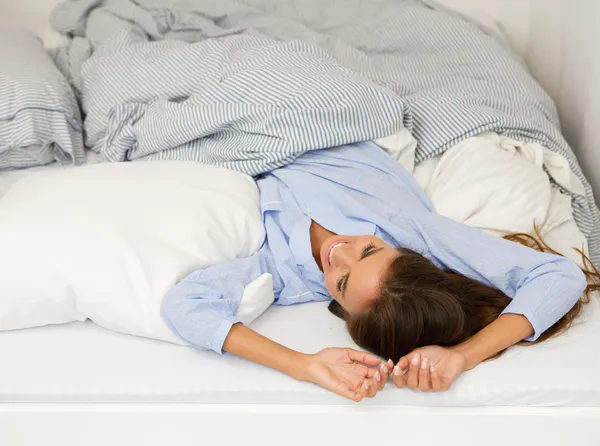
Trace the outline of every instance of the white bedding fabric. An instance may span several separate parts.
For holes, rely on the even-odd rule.
[[[106,330],[87,322],[0,333],[0,402],[172,402],[282,404],[355,404],[312,384],[299,382],[272,370],[230,355],[220,356],[212,352],[201,352],[191,348],[143,338],[123,335]],[[600,360],[600,313],[597,302],[587,312],[588,322],[581,324],[563,336],[534,347],[514,347],[498,360],[483,364],[461,376],[449,391],[436,394],[396,389],[390,384],[372,400],[365,400],[360,404],[434,406],[600,406],[600,382],[597,378]],[[271,307],[252,327],[298,351],[313,352],[328,346],[352,346],[343,324],[327,311],[325,304],[297,305],[292,308]]]
[[[413,175],[426,192],[437,212],[449,218],[480,229],[498,237],[513,233],[534,233],[536,224],[545,241],[564,255],[581,264],[583,259],[573,248],[580,248],[587,254],[587,242],[573,221],[571,202],[568,196],[551,187],[544,166],[556,178],[560,178],[571,191],[578,191],[584,188],[576,176],[572,174],[564,158],[535,143],[521,143],[493,133],[486,133],[457,144],[445,154],[423,162],[414,169]]]
[[[260,210],[258,188],[251,178],[238,172],[192,162],[163,161],[132,163],[104,163],[60,170],[50,169],[21,178],[0,200],[0,269],[3,277],[0,281],[0,331],[91,319],[103,327],[124,333],[182,343],[167,327],[160,316],[160,304],[164,295],[175,283],[199,268],[251,255],[262,245],[265,232]],[[240,319],[250,323],[269,303],[243,307]],[[267,280],[246,298],[259,294],[267,303],[273,300],[272,284]]]
[[[114,333],[89,322],[67,324],[0,333],[0,356],[4,365],[0,369],[0,401],[25,402],[48,402],[77,401],[94,402],[155,401],[164,402],[322,404],[353,404],[310,384],[297,382],[277,372],[229,355],[221,356],[169,343]],[[481,365],[460,378],[448,393],[427,394],[388,387],[372,401],[376,404],[391,404],[437,406],[526,405],[541,406],[600,406],[600,384],[594,375],[600,364],[600,357],[592,352],[600,351],[600,311],[595,298],[580,324],[566,334],[549,342],[531,348],[515,347],[499,360]],[[547,185],[547,178],[536,174],[542,168],[531,161],[523,162],[523,152],[501,147],[498,140],[489,135],[450,150],[444,157],[415,168],[416,179],[432,194],[434,206],[439,207],[449,200],[463,213],[484,222],[485,215],[498,215],[511,197],[489,195],[490,200],[460,200],[461,195],[443,195],[444,190],[451,192],[470,174],[485,177],[486,167],[500,175],[498,162],[506,162],[513,166],[500,182],[515,193],[541,193]],[[254,329],[290,347],[305,352],[314,352],[328,346],[354,346],[341,321],[329,314],[324,304],[305,304],[289,308],[271,307],[251,325]],[[516,211],[522,209],[550,217],[553,230],[544,236],[559,251],[569,253],[572,246],[581,246],[585,241],[570,215],[569,201],[554,193],[543,195],[545,199],[521,208],[504,207]],[[492,162],[488,165],[470,155],[468,145],[474,143],[487,146]],[[477,169],[467,167],[457,176],[448,175],[443,167],[461,162],[476,162]],[[28,175],[25,171],[0,174],[0,183],[6,186],[16,176]],[[524,174],[540,180],[529,184],[523,183]],[[257,300],[252,303],[259,313],[265,301]],[[494,189],[492,185],[478,188],[484,195]],[[268,277],[262,277],[258,288],[268,286]],[[522,215],[514,215],[513,221],[528,222]],[[476,204],[469,213],[465,206],[469,203]],[[494,204],[487,208],[476,203]],[[447,188],[437,187],[440,180]],[[398,159],[409,159],[402,153]]]

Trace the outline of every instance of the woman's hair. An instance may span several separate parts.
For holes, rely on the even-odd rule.
[[[410,250],[400,249],[401,254],[390,265],[383,284],[380,296],[368,310],[360,314],[350,315],[335,301],[330,302],[329,309],[335,315],[345,320],[352,339],[360,346],[382,357],[391,359],[395,362],[415,348],[430,345],[450,346],[463,342],[498,318],[511,300],[501,291],[453,271],[439,269],[428,259]],[[584,273],[589,284],[582,297],[569,312],[534,342],[523,342],[528,345],[540,342],[565,331],[581,312],[585,303],[589,302],[590,293],[600,288],[600,274],[582,250],[576,249],[582,257]],[[546,244],[536,227],[536,237],[526,234],[513,234],[504,238],[543,252],[560,255]]]

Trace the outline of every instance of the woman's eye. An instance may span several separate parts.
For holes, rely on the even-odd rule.
[[[375,247],[371,242],[370,244],[365,247],[362,252],[361,258],[363,258],[367,256]]]
[[[347,274],[339,278],[336,288],[338,292],[342,294],[342,298],[343,296],[348,276]]]

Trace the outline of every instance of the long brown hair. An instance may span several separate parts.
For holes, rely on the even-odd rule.
[[[390,265],[379,297],[367,311],[356,315],[350,315],[335,301],[330,302],[329,309],[335,315],[345,320],[350,335],[358,345],[382,357],[391,359],[395,362],[415,348],[430,345],[452,346],[464,341],[498,318],[512,300],[501,291],[453,271],[439,269],[428,259],[410,250],[399,249],[401,254]],[[588,285],[581,298],[568,313],[546,331],[534,342],[522,342],[526,345],[538,343],[563,332],[570,327],[583,310],[584,304],[588,303],[592,292],[600,289],[600,273],[581,249],[575,249],[582,257],[582,270],[586,277]],[[534,236],[527,234],[512,234],[503,238],[543,252],[561,255],[547,245],[536,226]]]

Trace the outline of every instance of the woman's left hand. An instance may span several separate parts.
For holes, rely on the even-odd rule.
[[[393,373],[393,380],[396,386],[400,388],[407,387],[420,390],[424,392],[435,391],[443,391],[448,390],[459,375],[467,369],[467,359],[465,355],[459,351],[444,347],[436,346],[428,346],[413,350],[412,352],[402,358],[394,368]],[[408,369],[406,373],[401,372]]]

